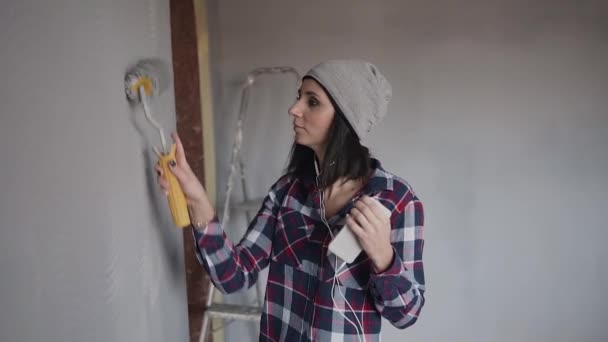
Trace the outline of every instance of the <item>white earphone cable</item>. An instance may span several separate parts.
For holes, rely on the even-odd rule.
[[[358,325],[356,324],[343,313],[338,309],[338,313],[343,316],[345,320],[349,322],[356,330],[359,341],[366,342],[362,324],[351,305],[346,298],[344,293],[341,290],[339,285],[338,287],[338,291],[344,300],[349,309],[355,318]],[[321,217],[322,221],[326,227],[333,241],[334,236],[329,224],[326,218],[326,214],[324,192],[319,188],[318,183],[318,179],[319,171],[317,162],[315,157],[316,184],[319,191],[321,200],[320,199]],[[346,265],[346,262],[344,262],[338,267],[338,258],[339,257],[335,256],[335,267],[334,275],[332,281],[332,285],[331,296],[334,307],[336,304],[334,293],[335,287],[338,282],[338,278],[337,277],[342,267]]]

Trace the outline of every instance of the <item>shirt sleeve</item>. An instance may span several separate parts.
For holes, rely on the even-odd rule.
[[[425,286],[422,256],[424,243],[423,230],[424,217],[422,202],[411,194],[403,209],[399,210],[398,206],[391,219],[391,242],[394,252],[393,263],[383,273],[372,273],[370,280],[370,290],[376,308],[381,315],[392,323],[397,328],[404,329],[414,324],[418,318],[425,301]]]
[[[249,225],[246,234],[238,244],[234,245],[227,237],[217,216],[212,219],[205,227],[198,229],[193,227],[192,231],[195,243],[195,250],[198,260],[207,271],[213,284],[224,294],[232,293],[249,288],[255,284],[258,273],[268,265],[270,258],[276,219],[281,202],[289,183],[288,179],[284,176],[272,186],[264,200],[262,206],[255,217]]]

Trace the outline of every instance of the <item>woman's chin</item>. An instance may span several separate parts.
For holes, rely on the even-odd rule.
[[[304,139],[298,138],[297,135],[294,139],[294,142],[299,145],[305,146],[306,147],[310,147],[306,140]]]
[[[294,140],[297,144],[304,145],[305,141],[301,135],[297,132],[295,132],[294,136]]]

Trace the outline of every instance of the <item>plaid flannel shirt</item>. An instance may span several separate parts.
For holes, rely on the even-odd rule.
[[[381,316],[398,328],[405,328],[415,323],[425,302],[425,287],[422,256],[423,250],[423,206],[408,183],[384,170],[377,160],[373,160],[374,173],[364,188],[342,210],[327,220],[334,234],[344,226],[346,216],[356,199],[364,194],[376,198],[391,211],[391,241],[394,252],[393,262],[383,273],[376,273],[366,253],[362,252],[355,261],[339,271],[332,301],[332,285],[336,267],[334,255],[327,252],[331,237],[320,216],[320,194],[313,180],[304,180],[285,175],[272,186],[261,207],[242,240],[236,246],[226,237],[217,216],[204,228],[192,230],[196,243],[196,254],[215,286],[225,295],[254,286],[259,271],[269,266],[265,299],[260,325],[260,341],[360,341],[356,328],[345,319],[340,312],[357,324],[340,291],[348,301],[361,324],[366,342],[380,340]]]

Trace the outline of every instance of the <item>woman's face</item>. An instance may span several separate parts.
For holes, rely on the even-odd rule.
[[[315,80],[307,78],[303,80],[296,101],[289,110],[289,114],[293,117],[293,127],[295,134],[295,142],[313,149],[317,155],[322,158],[328,141],[328,134],[335,115],[335,110],[329,98],[320,85]]]

